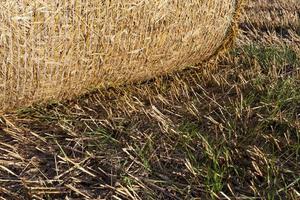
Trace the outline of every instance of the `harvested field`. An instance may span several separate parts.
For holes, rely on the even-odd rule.
[[[138,84],[104,90],[96,90],[79,98],[59,103],[55,102],[46,105],[27,107],[16,112],[2,115],[0,119],[0,199],[238,199],[260,199],[269,200],[286,199],[299,200],[300,194],[300,17],[298,0],[258,0],[249,2],[245,8],[240,25],[240,32],[232,50],[201,66],[160,77]]]

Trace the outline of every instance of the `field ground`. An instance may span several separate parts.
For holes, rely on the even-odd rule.
[[[228,53],[203,66],[156,79],[143,84],[94,92],[70,102],[57,103],[25,109],[0,117],[0,199],[171,199],[300,199],[300,21],[300,6],[298,0],[256,0],[247,5],[240,27],[241,31],[236,42],[235,48]]]

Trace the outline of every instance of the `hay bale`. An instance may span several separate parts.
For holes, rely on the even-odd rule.
[[[109,1],[105,0],[50,0],[25,0],[21,1],[11,0],[1,0],[0,7],[0,111],[22,106],[29,105],[34,102],[42,102],[52,99],[61,100],[83,93],[94,87],[107,87],[147,79],[189,66],[207,59],[217,51],[227,38],[237,7],[237,0],[130,0]]]

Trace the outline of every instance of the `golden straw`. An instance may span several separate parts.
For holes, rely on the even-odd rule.
[[[0,111],[4,111],[38,102],[43,102],[53,99],[58,100],[67,99],[86,92],[94,87],[107,87],[149,79],[159,75],[182,69],[206,60],[220,51],[228,42],[232,38],[233,22],[236,16],[239,3],[235,0],[117,0],[113,1],[105,0],[17,0],[1,0],[0,6]]]

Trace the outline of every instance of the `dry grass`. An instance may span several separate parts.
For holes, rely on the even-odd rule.
[[[204,1],[192,0],[188,1],[176,0],[159,0],[143,1],[139,0],[121,1],[111,1],[95,0],[91,1],[79,0],[53,1],[45,0],[35,1],[29,0],[19,1],[5,0],[0,2],[0,18],[1,22],[0,37],[0,111],[53,99],[58,100],[74,97],[96,87],[107,87],[149,79],[161,75],[204,61],[217,52],[231,34],[231,30],[238,5],[236,0],[208,0]]]
[[[242,30],[236,43],[236,47],[229,53],[199,68],[192,69],[147,81],[142,84],[96,91],[71,101],[27,108],[1,117],[0,144],[0,199],[59,199],[264,199],[268,200],[287,199],[298,200],[300,196],[300,40],[299,10],[297,1],[288,0],[264,0],[251,2],[245,11],[246,15],[240,25]],[[267,16],[273,16],[270,20]]]

